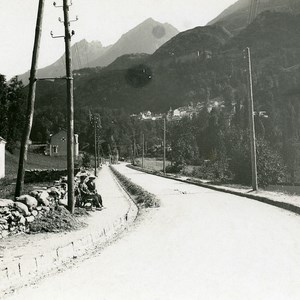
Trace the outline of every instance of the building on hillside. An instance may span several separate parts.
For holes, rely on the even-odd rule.
[[[6,142],[1,136],[0,139],[0,178],[4,178],[5,176],[5,150]]]
[[[66,156],[67,154],[67,133],[65,130],[61,130],[61,131],[55,134],[51,135],[50,139],[49,148],[49,155],[52,156]],[[74,156],[78,158],[79,152],[79,148],[78,135],[74,133]]]

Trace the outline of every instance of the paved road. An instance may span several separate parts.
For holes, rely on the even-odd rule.
[[[134,181],[159,197],[162,205],[159,209],[153,209],[141,223],[123,238],[105,249],[95,257],[91,258],[72,269],[43,281],[36,286],[25,289],[10,299],[120,299],[124,300],[185,299],[228,299],[232,300],[239,299],[300,299],[300,217],[280,209],[247,199],[145,174],[118,165],[118,169]]]

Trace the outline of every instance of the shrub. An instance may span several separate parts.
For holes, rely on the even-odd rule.
[[[280,156],[265,140],[261,139],[257,139],[257,164],[258,182],[258,186],[265,187],[271,184],[276,184],[284,181],[286,174],[286,168]],[[238,183],[250,185],[252,176],[251,167],[251,163],[250,148],[249,143],[244,142],[240,142],[235,144],[232,153],[232,158],[230,162],[230,169],[234,175],[234,181]]]

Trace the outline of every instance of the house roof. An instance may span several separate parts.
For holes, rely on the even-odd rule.
[[[0,143],[6,143],[6,142],[0,135]]]

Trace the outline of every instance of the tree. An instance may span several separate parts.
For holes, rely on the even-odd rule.
[[[0,117],[0,134],[6,139],[7,143],[7,149],[12,152],[16,146],[16,142],[20,140],[24,121],[25,97],[24,87],[22,81],[19,81],[17,77],[14,77],[8,84],[6,81],[4,76],[0,74],[0,102],[1,106]]]

